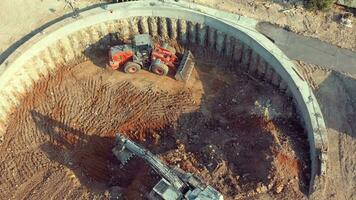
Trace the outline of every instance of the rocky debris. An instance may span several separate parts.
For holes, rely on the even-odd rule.
[[[262,183],[258,183],[257,187],[256,188],[256,192],[259,193],[266,193],[268,190],[267,186],[266,186]]]
[[[284,186],[283,185],[279,185],[275,188],[275,192],[278,194],[282,192],[284,188]]]
[[[340,23],[346,27],[348,28],[352,28],[353,27],[352,23],[353,13],[347,12],[343,13],[341,15]]]
[[[110,194],[109,196],[110,200],[122,200],[124,199],[122,195],[123,188],[122,188],[118,186],[113,186],[113,188],[112,186],[110,190]]]

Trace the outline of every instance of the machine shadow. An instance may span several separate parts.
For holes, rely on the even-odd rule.
[[[263,129],[266,123],[262,118],[246,112],[245,117],[235,114],[232,108],[238,104],[233,100],[239,92],[232,92],[226,89],[232,86],[217,78],[212,78],[206,74],[214,73],[209,66],[217,66],[226,74],[233,76],[232,60],[222,59],[221,54],[211,50],[192,45],[188,46],[179,46],[179,44],[172,44],[178,52],[185,48],[190,49],[195,57],[206,58],[199,61],[206,67],[198,67],[196,71],[199,81],[201,81],[204,93],[199,108],[195,111],[180,114],[177,119],[178,127],[173,127],[167,124],[169,128],[159,131],[167,132],[158,145],[144,145],[155,154],[163,155],[168,152],[176,150],[182,143],[188,151],[197,155],[196,159],[202,164],[197,168],[205,168],[212,176],[210,180],[227,176],[235,177],[227,180],[228,189],[235,194],[241,191],[239,183],[255,187],[258,183],[268,184],[270,171],[273,170],[272,148],[275,139]],[[100,133],[96,134],[87,133],[80,129],[74,128],[65,123],[52,118],[32,109],[31,115],[39,130],[50,137],[50,141],[40,147],[47,153],[48,157],[61,165],[65,166],[73,171],[83,185],[94,190],[98,188],[92,184],[93,180],[101,185],[126,187],[127,190],[145,190],[149,191],[154,186],[157,176],[151,173],[150,167],[141,159],[135,159],[129,162],[128,167],[120,168],[120,163],[111,152],[114,142],[114,136],[100,136]],[[118,42],[113,35],[109,35],[87,49],[85,53],[94,64],[101,68],[105,66],[109,46],[103,44],[117,44]],[[179,163],[184,170],[194,172],[193,163]],[[260,85],[256,84],[250,92],[262,90]],[[207,108],[213,114],[207,117],[203,112]],[[237,82],[236,84],[243,86],[248,82]],[[137,196],[129,196],[129,199],[141,199]],[[305,186],[300,182],[301,188]],[[253,102],[257,99],[249,99]],[[236,177],[240,177],[238,183]],[[248,94],[249,90],[244,92]],[[219,109],[210,109],[214,107]],[[303,176],[300,172],[299,176]]]
[[[31,110],[31,115],[37,127],[41,133],[49,136],[49,142],[42,144],[41,148],[47,155],[52,160],[56,162],[60,165],[64,166],[71,170],[83,186],[93,191],[102,191],[113,186],[125,187],[130,183],[138,176],[142,176],[143,179],[150,179],[150,177],[140,172],[145,170],[147,167],[143,161],[138,159],[134,159],[124,168],[120,167],[120,163],[112,153],[112,149],[114,145],[115,138],[95,135],[90,135],[78,129],[69,126],[48,116],[44,115],[37,111]]]
[[[125,41],[118,38],[118,34],[116,33],[109,33],[96,42],[90,45],[84,50],[83,54],[92,62],[99,67],[104,68],[108,67],[108,53],[111,45],[112,46],[123,44],[128,42],[129,41]]]

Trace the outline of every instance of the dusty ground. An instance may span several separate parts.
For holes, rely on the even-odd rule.
[[[40,148],[44,141],[48,141],[51,136],[37,136],[43,134],[34,124],[34,118],[28,114],[23,115],[25,120],[24,124],[37,133],[36,137],[25,134],[31,131],[18,127],[17,135],[21,135],[22,139],[9,141],[8,145],[17,143],[14,148],[6,147],[1,147],[4,152],[1,156],[4,160],[1,164],[2,169],[6,168],[14,170],[1,175],[0,184],[0,196],[5,198],[13,195],[13,199],[30,198],[62,198],[63,196],[86,199],[117,193],[118,188],[104,186],[99,182],[94,182],[85,177],[83,167],[75,166],[73,170],[67,159],[67,151],[62,155],[57,155],[59,163],[52,163],[48,156],[49,154]],[[328,127],[329,149],[329,164],[327,180],[327,188],[320,194],[316,194],[313,199],[331,199],[340,200],[356,199],[355,192],[356,183],[355,132],[356,128],[353,123],[356,119],[355,114],[356,85],[354,80],[339,74],[305,64],[302,71],[308,78],[309,82],[313,84]],[[337,23],[338,9],[325,13],[317,13],[298,10],[287,13],[278,12],[282,7],[277,4],[265,4],[258,1],[251,1],[250,3],[233,1],[196,0],[196,2],[212,6],[265,21],[289,26],[292,30],[305,35],[309,35],[345,48],[355,49],[356,35],[354,19],[354,29],[346,29]],[[56,18],[70,11],[62,2],[51,0],[38,0],[29,2],[22,0],[17,1],[0,1],[0,6],[4,12],[0,12],[2,24],[0,31],[0,53],[26,34],[48,21]],[[66,102],[66,98],[52,97],[50,93],[39,92],[38,96],[40,100],[52,98],[52,103],[45,104],[37,102],[37,97],[28,97],[29,104],[38,105],[43,109],[51,109],[52,105],[57,105],[61,102]],[[70,130],[82,127],[72,121],[78,119],[69,117],[64,121],[70,121],[72,128],[64,127],[49,118],[46,123],[49,127],[53,126],[57,129]],[[268,193],[261,193],[252,198],[275,199],[275,194],[270,189]],[[81,111],[83,102],[78,100],[75,105],[66,106],[68,110]],[[97,190],[88,189],[82,182],[86,181],[92,184],[100,186]],[[85,86],[82,91],[77,91],[71,96],[84,95],[90,86]],[[80,122],[84,124],[89,120],[97,117],[87,114],[85,118]],[[26,108],[21,108],[14,117],[19,116],[22,110],[25,114]],[[278,198],[289,199],[289,195],[283,196],[285,189]],[[61,148],[56,146],[53,149],[50,141],[50,152]],[[10,188],[15,188],[12,194],[5,192]],[[67,83],[67,94],[73,85]],[[52,193],[40,193],[51,188]],[[107,129],[98,127],[98,132]],[[89,4],[84,0],[79,3]],[[69,72],[65,77],[72,77]],[[107,115],[100,114],[101,119]],[[97,130],[91,130],[91,134]],[[45,83],[42,87],[47,87]],[[85,112],[95,112],[89,110]],[[53,188],[58,188],[54,192]],[[244,190],[246,195],[248,190]]]
[[[311,36],[343,48],[356,50],[356,16],[353,20],[354,28],[346,28],[339,24],[339,14],[345,9],[336,6],[331,10],[327,12],[311,12],[307,11],[300,6],[292,9],[288,12],[280,12],[291,5],[284,5],[262,0],[255,1],[249,0],[187,0],[197,3],[234,13],[239,14],[256,19],[260,21],[266,21],[283,27],[287,27],[294,32],[304,35]],[[0,12],[0,16],[2,20],[0,31],[0,54],[12,44],[19,40],[24,36],[42,25],[63,15],[72,11],[70,7],[66,4],[64,0],[34,0],[30,1],[22,0],[12,1],[8,0],[0,1],[0,8],[5,12]],[[108,2],[110,0],[76,0],[74,6],[78,8],[83,8],[96,3]]]
[[[159,77],[144,70],[137,75],[130,75],[97,66],[89,61],[46,78],[35,86],[32,92],[25,95],[21,105],[14,111],[5,136],[5,140],[0,147],[0,153],[3,160],[0,166],[0,181],[0,194],[5,199],[31,199],[46,198],[89,199],[114,197],[120,194],[127,199],[143,199],[145,195],[157,181],[158,177],[142,160],[134,159],[122,169],[111,152],[115,133],[121,131],[150,149],[168,163],[196,173],[223,193],[226,199],[260,199],[281,198],[298,199],[305,198],[309,170],[308,145],[302,129],[296,121],[290,101],[269,86],[263,86],[239,72],[224,71],[219,68],[201,63],[205,59],[201,59],[191,81],[186,85],[176,81],[169,77]]]
[[[347,28],[340,24],[340,13],[345,12],[345,8],[334,5],[330,11],[324,12],[316,12],[308,11],[302,6],[293,6],[289,4],[282,4],[274,3],[270,1],[260,0],[189,0],[189,1],[213,7],[219,9],[249,17],[256,19],[259,21],[269,22],[278,25],[301,35],[310,36],[340,47],[350,49],[356,51],[356,17],[353,17],[353,28]]]
[[[313,199],[322,199],[343,200],[356,199],[356,195],[355,191],[356,185],[356,139],[356,127],[354,122],[356,121],[356,80],[353,78],[334,71],[328,70],[322,67],[299,62],[299,65],[297,65],[313,88],[321,107],[328,130],[328,141],[329,143],[328,158],[327,181],[325,190],[318,194],[315,194]]]
[[[60,17],[66,13],[71,12],[71,9],[67,5],[64,0],[34,0],[30,1],[22,0],[18,1],[6,0],[4,1],[0,1],[0,8],[3,12],[0,12],[1,23],[0,32],[0,54],[7,49],[7,48],[18,40],[19,40],[27,34],[48,22],[55,19]],[[79,2],[75,5],[80,8],[88,6],[94,2],[92,1],[77,1]],[[101,2],[100,0],[95,2]]]

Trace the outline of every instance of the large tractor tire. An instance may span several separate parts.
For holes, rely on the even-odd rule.
[[[127,62],[124,66],[124,72],[127,73],[133,74],[136,73],[141,70],[141,66],[139,64],[132,62]]]
[[[158,75],[163,76],[167,75],[169,70],[169,67],[163,63],[159,61],[155,61],[153,64],[153,65],[151,69],[152,72]]]

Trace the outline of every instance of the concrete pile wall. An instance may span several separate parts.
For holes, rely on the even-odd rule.
[[[293,63],[270,41],[255,30],[256,21],[250,19],[185,2],[170,1],[170,3],[151,0],[149,1],[124,3],[98,8],[81,13],[79,19],[67,19],[50,27],[43,33],[37,35],[21,47],[4,62],[0,67],[0,136],[3,136],[6,130],[6,123],[12,110],[19,104],[19,97],[31,88],[33,84],[47,74],[54,72],[64,66],[70,66],[84,61],[89,58],[92,50],[99,49],[107,50],[108,45],[118,41],[127,39],[134,34],[148,32],[153,36],[176,40],[184,44],[198,45],[218,51],[226,58],[231,60],[234,66],[247,71],[257,77],[271,83],[293,98],[309,138],[312,165],[311,192],[318,187],[314,182],[315,177],[321,177],[325,174],[327,144],[325,132],[325,124],[318,103],[307,83],[294,67]]]
[[[354,8],[356,8],[356,0],[338,0],[337,3],[338,4],[349,7]]]

